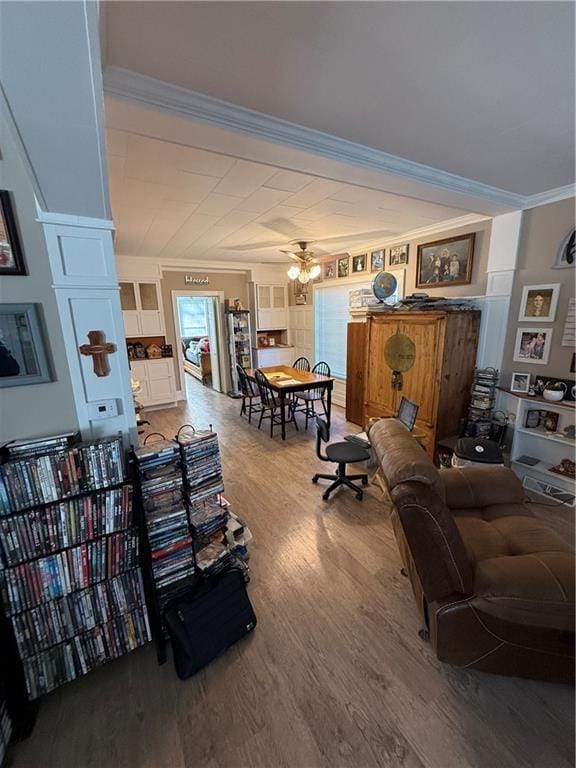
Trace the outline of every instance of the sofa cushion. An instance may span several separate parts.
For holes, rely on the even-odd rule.
[[[389,489],[393,490],[399,484],[409,482],[418,482],[428,486],[444,501],[445,496],[444,487],[440,477],[440,473],[424,450],[406,427],[396,419],[390,418],[385,418],[374,423],[369,430],[369,436],[372,447],[381,465]]]
[[[526,494],[519,479],[509,468],[503,467],[482,467],[453,468],[442,471],[441,477],[445,490],[446,503],[451,508],[484,507],[491,504],[515,504],[524,502]]]

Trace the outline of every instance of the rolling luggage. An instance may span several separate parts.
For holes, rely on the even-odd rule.
[[[232,568],[212,578],[197,588],[188,596],[175,601],[166,611],[165,620],[172,643],[174,662],[177,675],[182,681],[193,675],[245,635],[254,629],[257,619],[247,594],[244,577],[240,569]]]

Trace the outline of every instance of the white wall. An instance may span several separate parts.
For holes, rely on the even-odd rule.
[[[28,437],[53,433],[78,427],[72,387],[58,314],[57,303],[52,286],[52,278],[46,245],[41,225],[36,220],[36,209],[32,186],[6,123],[0,119],[0,145],[2,152],[0,163],[0,186],[12,193],[15,212],[29,275],[0,277],[0,302],[5,303],[37,303],[41,305],[45,324],[47,347],[52,360],[55,380],[50,383],[0,389],[0,441],[21,437]]]

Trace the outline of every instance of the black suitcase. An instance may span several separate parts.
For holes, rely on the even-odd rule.
[[[244,577],[240,569],[230,569],[214,577],[196,589],[191,595],[174,602],[166,612],[165,619],[172,644],[175,669],[179,678],[183,680],[193,675],[254,628],[257,622],[255,614],[247,594]]]

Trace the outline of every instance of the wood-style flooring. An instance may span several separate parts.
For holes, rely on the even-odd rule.
[[[420,624],[408,581],[400,575],[401,564],[385,506],[376,487],[369,487],[362,503],[344,488],[327,503],[321,500],[322,488],[311,483],[311,475],[327,468],[316,459],[313,431],[295,433],[291,426],[285,443],[239,418],[240,403],[189,380],[189,402],[174,409],[147,412],[152,428],[172,437],[182,423],[213,424],[219,433],[227,498],[252,529],[250,594],[259,620],[255,631],[194,678],[180,683],[170,662],[159,668],[153,644],[134,652],[45,697],[33,735],[13,750],[13,768],[337,768],[372,768],[376,766],[411,768],[567,768],[573,765],[574,740],[572,694],[570,687],[463,671],[440,664],[417,634]],[[358,429],[345,423],[342,409],[334,408],[333,438]]]

